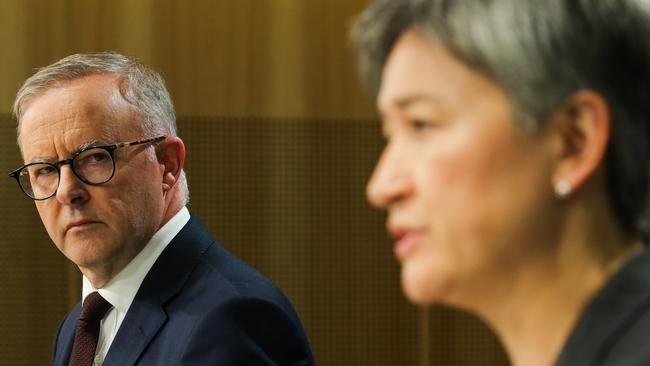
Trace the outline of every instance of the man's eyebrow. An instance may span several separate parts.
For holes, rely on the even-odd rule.
[[[70,156],[65,159],[70,158],[81,151],[91,147],[107,145],[105,141],[100,139],[96,139],[84,143],[79,145],[71,152]],[[53,162],[58,159],[51,156],[35,156],[30,159],[29,163],[42,162]]]
[[[106,141],[99,139],[96,139],[89,141],[79,145],[76,148],[72,153],[72,155],[79,153],[79,152],[92,147],[106,145]]]
[[[26,163],[28,164],[33,163],[48,162],[52,161],[51,157],[39,156],[35,156],[27,162]]]

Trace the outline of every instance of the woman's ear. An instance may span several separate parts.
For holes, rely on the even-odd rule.
[[[163,192],[169,191],[177,182],[184,166],[185,156],[185,147],[183,142],[178,136],[169,136],[157,145],[157,156],[163,170],[162,183]]]
[[[566,197],[583,186],[595,173],[602,164],[610,135],[610,128],[611,122],[608,104],[600,94],[589,90],[584,90],[576,93],[568,99],[562,107],[555,113],[552,121],[558,149],[557,162],[553,176],[553,187],[558,197]]]

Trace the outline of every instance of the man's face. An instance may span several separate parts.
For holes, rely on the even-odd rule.
[[[50,237],[61,252],[93,280],[93,276],[101,276],[104,281],[109,280],[136,256],[159,227],[162,220],[164,205],[162,187],[162,166],[156,159],[154,148],[150,145],[139,145],[115,150],[115,174],[109,182],[99,186],[88,185],[80,181],[66,164],[61,167],[60,185],[54,196],[42,201],[35,201],[38,212]],[[47,90],[29,102],[21,121],[20,142],[25,163],[38,161],[53,162],[72,157],[82,146],[95,145],[104,145],[147,138],[139,125],[137,115],[119,93],[117,77],[112,75],[96,75],[82,78]]]

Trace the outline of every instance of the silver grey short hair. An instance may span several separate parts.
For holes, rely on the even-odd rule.
[[[377,94],[384,62],[401,33],[412,28],[435,43],[440,44],[471,68],[492,79],[506,91],[513,105],[521,128],[532,133],[538,130],[549,115],[565,100],[579,90],[590,89],[602,95],[609,104],[612,123],[611,135],[605,159],[607,190],[613,209],[624,228],[633,233],[645,233],[650,163],[650,76],[650,10],[643,0],[378,0],[368,7],[358,19],[352,31],[352,40],[358,52],[361,74],[372,92]]]
[[[34,75],[27,79],[17,93],[13,106],[13,113],[18,122],[17,133],[20,147],[21,119],[30,102],[47,90],[90,75],[114,74],[120,77],[119,90],[123,98],[131,104],[140,117],[140,121],[144,133],[153,136],[158,135],[177,136],[175,111],[168,91],[162,78],[156,71],[132,58],[113,52],[103,52],[101,53],[77,54],[71,55],[38,70]],[[184,194],[184,205],[189,201],[189,191],[186,174],[182,171],[179,183]]]

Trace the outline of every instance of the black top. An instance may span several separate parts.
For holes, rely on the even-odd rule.
[[[576,324],[556,362],[556,366],[627,366],[650,365],[650,249],[629,261],[607,281],[605,285],[588,305]]]

